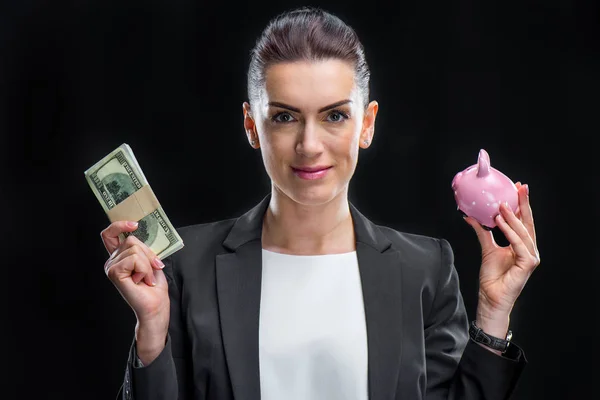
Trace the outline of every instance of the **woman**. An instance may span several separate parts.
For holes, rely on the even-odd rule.
[[[101,233],[110,256],[105,265],[106,273],[136,314],[137,323],[122,390],[124,399],[287,399],[508,399],[526,361],[520,348],[505,342],[511,309],[531,273],[539,263],[527,185],[519,185],[519,211],[517,215],[503,205],[496,220],[511,246],[497,247],[491,234],[470,217],[465,220],[475,229],[483,249],[478,309],[472,339],[453,261],[453,254],[448,241],[405,233],[373,224],[348,201],[348,186],[357,163],[359,148],[367,149],[373,139],[378,103],[369,99],[369,72],[362,46],[353,30],[338,18],[319,9],[303,8],[280,15],[269,24],[253,51],[248,76],[249,102],[243,104],[244,126],[251,147],[260,150],[273,187],[270,194],[240,218],[186,227],[178,230],[187,246],[162,262],[132,234],[120,244],[118,234],[136,230],[136,222],[116,221]],[[475,342],[483,333],[498,339],[496,347]]]

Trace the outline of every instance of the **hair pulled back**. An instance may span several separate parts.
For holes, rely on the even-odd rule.
[[[370,70],[366,61],[363,46],[354,30],[348,25],[336,16],[319,8],[311,7],[300,7],[283,13],[272,19],[262,33],[251,53],[251,59],[248,72],[248,96],[251,103],[259,99],[261,91],[264,87],[266,70],[269,66],[279,63],[301,61],[322,61],[330,59],[335,59],[347,62],[354,67],[356,84],[361,93],[364,107],[368,106]]]

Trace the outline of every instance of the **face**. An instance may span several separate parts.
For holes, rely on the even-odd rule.
[[[357,164],[359,148],[366,148],[371,143],[374,133],[374,124],[378,106],[376,102],[371,102],[366,109],[361,94],[355,84],[355,75],[352,66],[340,60],[282,63],[271,66],[267,69],[265,87],[252,109],[248,103],[244,103],[244,124],[248,139],[254,148],[260,148],[266,170],[272,181],[273,188],[294,201],[304,205],[317,205],[326,203],[341,195],[347,194],[347,187]]]

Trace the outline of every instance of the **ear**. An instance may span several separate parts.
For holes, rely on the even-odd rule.
[[[362,148],[368,148],[373,140],[375,128],[375,121],[378,110],[378,103],[375,101],[371,101],[365,111],[363,118],[362,130],[361,132],[359,146]]]
[[[256,149],[260,147],[258,138],[258,134],[256,128],[256,124],[251,111],[251,107],[248,102],[244,102],[243,105],[244,127],[245,133],[246,131],[247,138],[251,146]]]

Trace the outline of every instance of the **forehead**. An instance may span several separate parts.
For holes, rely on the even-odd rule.
[[[333,59],[320,61],[304,61],[280,63],[268,67],[265,76],[265,92],[268,101],[276,101],[308,110],[315,109],[345,99],[354,99],[355,93],[355,78],[354,71],[350,64],[340,60]]]

